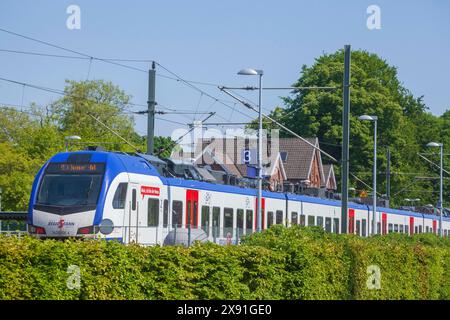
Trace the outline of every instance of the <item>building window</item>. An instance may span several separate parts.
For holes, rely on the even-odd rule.
[[[149,199],[148,200],[148,226],[153,227],[155,227],[159,225],[159,201],[160,200],[151,198]]]
[[[183,206],[183,202],[174,200],[172,203],[172,227],[176,227],[180,228],[182,225]]]
[[[117,188],[113,198],[113,208],[116,209],[123,209],[125,208],[125,204],[127,188],[128,184],[126,183],[120,183]]]

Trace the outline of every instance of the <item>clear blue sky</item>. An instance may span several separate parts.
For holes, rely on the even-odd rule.
[[[232,86],[257,85],[255,77],[236,76],[236,72],[244,66],[264,69],[264,84],[268,86],[289,86],[298,78],[301,64],[311,65],[323,52],[332,53],[347,44],[351,44],[353,49],[364,49],[378,54],[397,67],[400,80],[417,96],[425,95],[425,101],[432,113],[440,116],[450,105],[450,2],[445,0],[415,1],[349,1],[322,0],[296,1],[195,1],[88,1],[82,0],[60,1],[33,1],[1,0],[0,5],[0,27],[99,57],[133,59],[154,59],[186,79],[222,84]],[[64,79],[85,80],[88,73],[89,61],[30,56],[0,52],[0,77],[60,89],[64,88]],[[147,78],[145,74],[94,61],[91,67],[89,78],[110,80],[132,95],[132,102],[146,104]],[[212,100],[175,81],[157,77],[157,102],[165,106],[181,109],[206,110],[212,105]],[[42,105],[56,99],[58,95],[19,86],[0,81],[0,102],[16,104],[28,104],[33,101]],[[64,55],[69,53],[0,32],[0,49],[35,51]],[[71,3],[81,7],[81,30],[69,30],[66,26],[66,9]],[[381,8],[381,30],[368,30],[366,26],[367,6],[375,4]],[[216,102],[210,109],[235,122],[249,119]],[[278,97],[288,92],[264,92],[264,108],[270,109],[282,103]],[[169,135],[178,125],[157,120],[156,135]],[[232,100],[213,86],[198,86],[219,99]],[[136,128],[141,135],[146,133],[145,116],[136,116]],[[186,123],[191,122],[193,116],[165,115],[165,119]],[[132,63],[137,67],[148,69],[148,63]],[[236,104],[239,109],[253,117],[253,113]],[[244,94],[251,99],[256,100],[256,93]],[[157,73],[168,74],[159,68]],[[213,121],[223,121],[216,117]]]

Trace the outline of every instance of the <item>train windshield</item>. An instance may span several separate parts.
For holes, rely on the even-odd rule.
[[[55,206],[89,206],[96,205],[97,203],[102,184],[105,167],[105,163],[49,163],[47,167],[40,186],[37,199],[37,204]]]
[[[43,178],[38,195],[37,204],[43,205],[62,206],[96,205],[100,191],[102,182],[102,175],[90,175],[86,174],[80,175],[68,175],[46,174]]]

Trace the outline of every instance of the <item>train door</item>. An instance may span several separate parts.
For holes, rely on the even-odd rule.
[[[265,198],[262,197],[261,199],[262,213],[262,218],[261,216],[262,221],[261,225],[263,230],[265,229]],[[258,226],[257,227],[258,219],[258,199],[256,196],[255,203],[255,217],[254,221],[255,226],[255,230],[257,230]]]
[[[351,234],[352,234],[356,231],[354,229],[355,221],[355,210],[353,209],[349,209],[348,229],[348,233]]]
[[[385,235],[387,234],[387,215],[386,213],[382,213],[382,234]]]
[[[410,217],[409,220],[409,234],[412,235],[414,234],[414,217]]]
[[[198,194],[198,190],[192,190],[188,189],[186,192],[186,224],[186,228],[189,228],[189,226],[192,228],[198,228],[198,200],[199,196]]]
[[[126,243],[136,242],[138,235],[138,217],[139,213],[138,198],[138,184],[134,183],[129,183],[129,189],[127,199],[129,199],[126,210],[127,214],[127,218],[124,221],[124,237]]]

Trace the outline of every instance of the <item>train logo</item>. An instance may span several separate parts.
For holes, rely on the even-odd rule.
[[[61,218],[58,223],[58,229],[62,230],[64,228],[64,224],[65,220]]]

